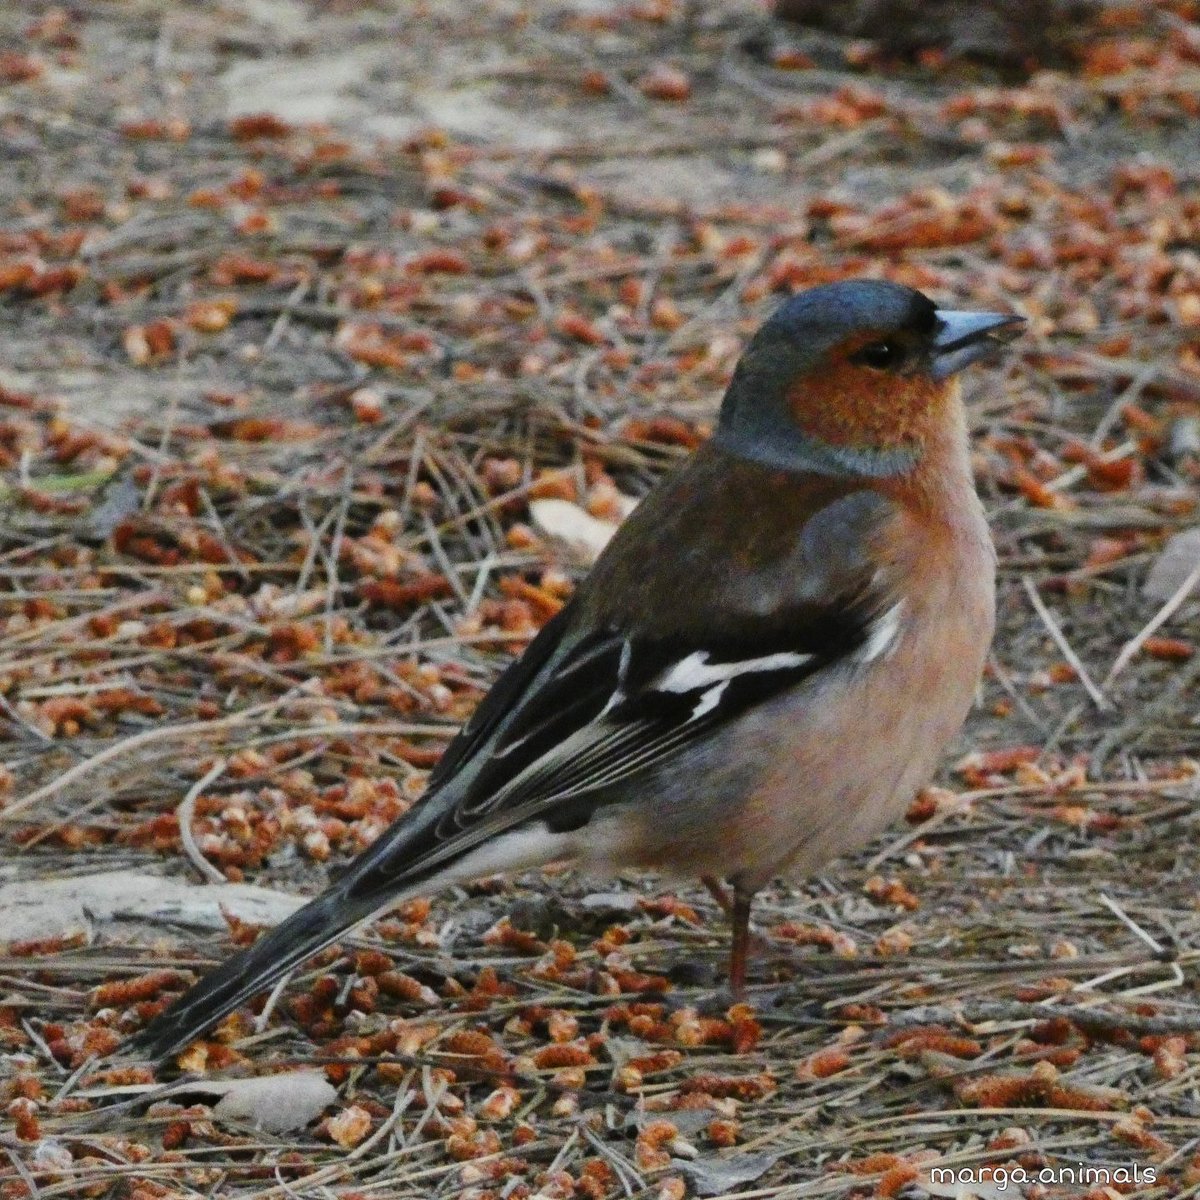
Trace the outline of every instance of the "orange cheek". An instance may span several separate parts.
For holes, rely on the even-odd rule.
[[[789,409],[798,427],[809,436],[834,446],[887,448],[921,440],[928,422],[945,390],[945,385],[924,377],[895,376],[843,361],[827,366],[797,382],[787,394]]]

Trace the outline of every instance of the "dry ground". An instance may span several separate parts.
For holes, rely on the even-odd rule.
[[[1120,1191],[1183,1197],[1200,1188],[1197,854],[1196,604],[1182,595],[1196,556],[1160,557],[1168,538],[1196,524],[1200,445],[1200,219],[1196,159],[1200,24],[1188,3],[1112,8],[1056,69],[963,62],[942,46],[891,59],[876,44],[773,23],[751,3],[146,3],[130,1],[0,11],[0,461],[5,509],[0,557],[0,681],[5,759],[0,906],[11,945],[0,961],[0,1043],[6,1062],[0,1196],[786,1197],[952,1193],[933,1166],[1154,1168]],[[707,896],[643,877],[591,885],[568,874],[483,885],[409,907],[300,974],[263,1022],[241,1016],[181,1061],[190,1081],[165,1095],[144,1068],[99,1060],[187,978],[324,880],[419,795],[425,769],[501,668],[570,592],[580,561],[536,526],[531,501],[564,498],[609,521],[703,437],[743,339],[782,296],[813,281],[881,273],[975,307],[1016,307],[1031,331],[1007,362],[968,381],[979,477],[1000,550],[1001,630],[978,710],[946,779],[878,846],[807,884],[765,896],[753,1009],[713,1009],[727,931]],[[214,1081],[317,1065],[335,1087],[277,1133],[213,1108]],[[1079,1196],[1093,1184],[1057,1182],[1026,1194]]]

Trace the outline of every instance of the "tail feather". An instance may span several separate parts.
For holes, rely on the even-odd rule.
[[[573,856],[573,835],[553,833],[540,823],[513,830],[503,820],[462,832],[457,838],[443,839],[437,833],[442,807],[428,805],[420,812],[386,832],[352,864],[338,882],[258,940],[211,971],[129,1041],[130,1050],[156,1062],[178,1052],[216,1022],[384,907],[398,903],[418,892],[436,893],[448,885],[485,875],[526,869]]]
[[[381,897],[349,896],[342,887],[336,886],[303,907],[259,939],[215,968],[132,1038],[128,1046],[132,1052],[156,1062],[177,1053],[219,1020],[335,941],[342,933],[363,921],[380,907]],[[383,897],[385,901],[404,899],[402,891]]]
[[[129,1050],[155,1062],[177,1053],[216,1022],[384,907],[396,904],[418,892],[438,892],[450,884],[485,875],[533,867],[570,856],[572,836],[551,833],[544,825],[506,832],[502,829],[482,844],[474,832],[448,843],[436,841],[437,809],[430,809],[427,819],[387,832],[356,860],[333,887],[304,906],[249,947],[217,966],[130,1040]]]
[[[178,1053],[214,1024],[380,910],[411,896],[430,873],[422,870],[422,859],[427,853],[438,810],[427,803],[422,810],[387,831],[348,867],[345,874],[332,886],[246,948],[218,965],[129,1040],[129,1051],[156,1062]]]

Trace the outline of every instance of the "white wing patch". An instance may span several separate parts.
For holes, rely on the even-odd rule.
[[[722,696],[728,685],[728,679],[711,687],[702,694],[698,702],[690,715],[690,720],[698,720],[709,712],[718,707]]]
[[[858,662],[869,663],[893,649],[900,631],[904,602],[898,601],[874,623],[867,639],[857,654]]]
[[[622,646],[616,688],[598,716],[603,717],[627,699],[624,689],[632,654],[632,646],[627,639]]]
[[[780,652],[752,659],[709,664],[709,651],[701,650],[692,653],[665,671],[652,685],[653,690],[674,693],[685,693],[715,684],[726,685],[734,679],[744,674],[776,670],[794,669],[803,665],[811,659],[811,655],[794,652]],[[708,702],[707,711],[719,701],[719,693]],[[711,691],[705,693],[705,700],[711,695]]]

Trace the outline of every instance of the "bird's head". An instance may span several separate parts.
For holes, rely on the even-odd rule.
[[[1023,319],[1009,314],[940,309],[918,290],[879,280],[852,280],[816,287],[789,298],[758,331],[740,360],[721,408],[716,443],[734,454],[776,468],[883,477],[909,471],[920,462],[923,450],[947,422],[957,422],[957,371],[989,354]]]

